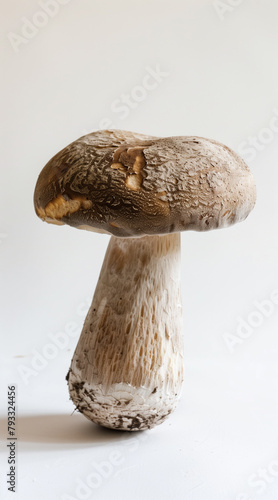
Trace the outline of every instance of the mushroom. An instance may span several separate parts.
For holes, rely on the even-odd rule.
[[[34,202],[36,213],[42,219],[50,223],[65,224],[81,229],[87,229],[112,235],[108,247],[92,302],[67,375],[70,395],[78,410],[91,420],[106,427],[122,430],[142,430],[160,424],[175,408],[181,393],[183,378],[183,356],[182,313],[180,283],[180,231],[188,230],[205,231],[229,226],[245,219],[255,205],[256,193],[253,177],[244,161],[229,148],[213,140],[197,137],[181,137],[159,138],[117,130],[105,130],[85,135],[69,145],[50,160],[41,172],[35,189]]]

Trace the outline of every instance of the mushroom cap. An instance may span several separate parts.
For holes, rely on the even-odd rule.
[[[46,164],[39,176],[34,193],[34,204],[37,215],[45,221],[58,224],[67,224],[77,228],[109,233],[119,237],[131,237],[191,230],[200,231],[226,227],[245,219],[253,208],[256,200],[256,190],[253,177],[244,161],[228,147],[213,140],[197,137],[179,137],[159,138],[118,130],[103,130],[88,134],[73,142],[57,154]]]

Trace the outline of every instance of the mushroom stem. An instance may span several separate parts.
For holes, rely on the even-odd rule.
[[[180,395],[183,377],[183,356],[182,315],[180,281],[180,232],[159,236],[147,236],[139,238],[119,238],[112,236],[109,243],[91,306],[87,315],[81,335],[73,357],[68,377],[70,395],[78,410],[91,420],[106,427],[122,430],[143,430],[161,423],[175,408]]]

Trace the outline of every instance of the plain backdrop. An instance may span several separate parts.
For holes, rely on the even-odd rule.
[[[278,6],[276,0],[79,0],[61,1],[14,0],[2,3],[1,140],[0,240],[1,270],[1,348],[0,423],[3,439],[0,460],[0,499],[57,500],[109,499],[160,500],[278,500],[278,337],[277,333],[278,305],[277,225],[278,85]],[[185,380],[182,399],[175,413],[162,425],[151,431],[129,434],[102,430],[76,413],[68,395],[65,377],[98,276],[108,241],[107,236],[42,223],[35,215],[32,198],[37,176],[48,160],[67,144],[84,134],[102,127],[124,129],[158,136],[195,135],[216,139],[241,153],[251,168],[257,184],[257,205],[247,220],[231,228],[204,234],[188,232],[182,234],[182,279],[184,312]],[[17,385],[17,493],[7,491],[7,386]]]

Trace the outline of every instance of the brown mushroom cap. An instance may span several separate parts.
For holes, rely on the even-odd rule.
[[[34,196],[34,202],[37,215],[48,222],[62,224],[109,233],[119,237],[129,237],[168,233],[186,230],[195,230],[199,231],[225,227],[245,219],[255,205],[256,191],[253,177],[244,161],[235,153],[227,147],[215,141],[198,137],[181,137],[159,138],[117,130],[104,130],[85,135],[69,145],[51,159],[43,169],[37,181]]]

